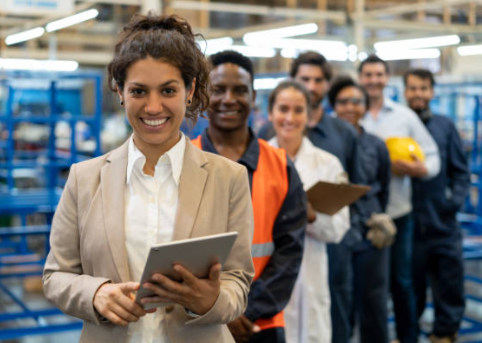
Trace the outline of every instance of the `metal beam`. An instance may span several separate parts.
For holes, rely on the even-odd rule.
[[[83,2],[93,4],[104,4],[119,5],[123,5],[142,6],[142,0],[80,0]]]
[[[168,6],[174,9],[193,10],[199,10],[230,13],[237,13],[270,16],[297,17],[315,19],[333,20],[342,23],[346,23],[346,15],[344,11],[323,11],[311,9],[298,9],[282,7],[273,7],[267,6],[251,5],[211,2],[208,3],[204,2],[184,0],[169,0]]]
[[[45,17],[40,19],[27,21],[24,25],[19,26],[3,30],[0,31],[0,37],[5,37],[11,34],[17,33],[32,28],[39,26],[43,26],[50,22],[61,18],[65,16],[54,16],[52,17]],[[92,7],[92,4],[86,3],[76,5],[74,11],[75,13],[83,11]]]
[[[429,1],[416,3],[382,8],[374,10],[365,11],[365,18],[374,18],[379,16],[396,15],[400,15],[408,13],[412,13],[425,10],[439,9],[445,6],[454,6],[463,5],[472,2],[482,2],[482,0],[436,0],[434,1]]]
[[[422,23],[405,20],[365,20],[364,24],[366,28],[377,29],[379,28],[384,29],[391,29],[403,31],[418,31],[430,33],[430,32],[437,33],[453,33],[480,34],[482,31],[482,25],[478,25],[474,27],[468,25],[454,24],[445,25],[447,24],[442,24]]]

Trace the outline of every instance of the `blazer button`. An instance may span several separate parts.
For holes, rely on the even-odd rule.
[[[174,307],[175,306],[169,305],[165,307],[166,314],[167,313],[171,313],[173,311]]]

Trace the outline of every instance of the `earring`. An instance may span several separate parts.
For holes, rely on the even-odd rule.
[[[122,100],[120,100],[120,105],[123,106],[124,105],[124,101]]]
[[[190,106],[192,102],[189,98],[187,101],[188,106],[189,104]]]

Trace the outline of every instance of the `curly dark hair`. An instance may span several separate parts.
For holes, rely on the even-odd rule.
[[[254,69],[253,62],[247,57],[236,51],[232,50],[225,50],[210,56],[209,60],[211,64],[214,68],[222,64],[231,63],[236,65],[244,69],[250,74],[251,78],[251,84],[253,87],[254,81]]]
[[[308,51],[301,54],[295,59],[292,62],[290,69],[290,77],[295,78],[299,68],[302,65],[314,65],[320,67],[323,73],[324,78],[328,81],[330,81],[332,77],[333,73],[332,68],[330,64],[326,58],[321,54],[317,52],[312,51]]]
[[[196,79],[196,85],[191,104],[187,108],[185,116],[195,124],[199,116],[207,109],[209,102],[208,88],[209,64],[196,43],[195,37],[203,37],[199,34],[193,34],[191,27],[185,20],[175,15],[157,15],[150,11],[147,15],[134,15],[130,22],[123,29],[116,44],[113,60],[108,64],[108,81],[109,87],[113,92],[123,91],[128,68],[137,61],[145,59],[149,56],[157,60],[161,60],[174,66],[180,70],[186,89],[190,88],[194,79]]]

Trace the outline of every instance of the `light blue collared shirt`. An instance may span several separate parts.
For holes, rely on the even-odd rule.
[[[362,124],[366,131],[377,136],[383,140],[393,137],[412,137],[420,146],[425,155],[425,163],[428,173],[425,179],[429,179],[437,175],[440,170],[440,159],[437,145],[422,122],[414,112],[407,107],[385,98],[382,109],[376,118],[368,111],[364,118]],[[412,209],[412,203],[411,198],[412,194],[411,183],[411,179],[407,176],[400,177],[392,173],[390,184],[390,191],[387,212],[394,219],[401,217],[409,213]]]

